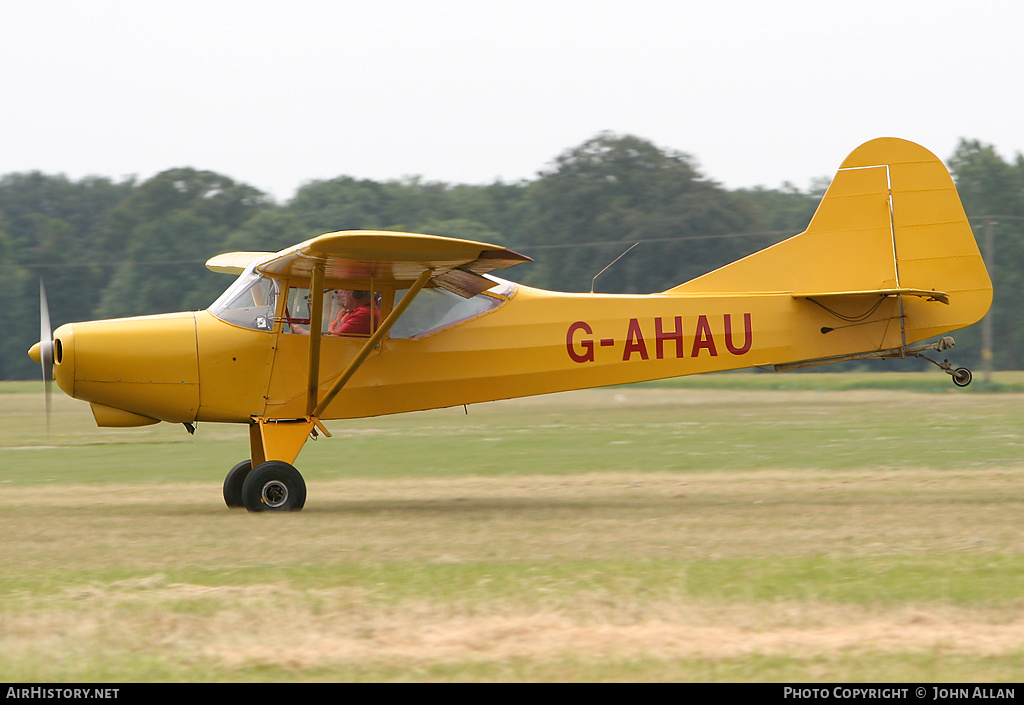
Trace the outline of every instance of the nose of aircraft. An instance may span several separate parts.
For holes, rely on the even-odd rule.
[[[74,397],[75,376],[74,353],[74,330],[75,324],[65,324],[57,328],[53,335],[54,345],[53,355],[54,359],[53,375],[60,389],[70,396]]]
[[[54,351],[54,376],[62,390],[70,396],[73,396],[74,367],[73,362],[66,353],[73,350],[73,325],[65,324],[55,332],[53,337]],[[28,351],[29,357],[38,364],[42,364],[42,341],[32,345]],[[63,377],[65,384],[60,384]],[[61,369],[56,369],[60,363]]]
[[[54,377],[61,390],[72,397],[152,418],[176,423],[194,421],[199,407],[198,359],[195,320],[193,312],[66,324],[54,330]],[[28,354],[38,361],[41,356],[40,344],[35,344]]]

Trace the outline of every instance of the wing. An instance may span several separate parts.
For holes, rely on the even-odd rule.
[[[225,273],[238,275],[253,261],[263,258],[272,257],[276,253],[268,252],[232,252],[215,256],[206,261],[206,267],[212,271],[220,273]]]
[[[367,231],[351,230],[322,235],[279,252],[256,265],[257,272],[275,278],[308,279],[318,264],[323,263],[325,285],[337,288],[369,288],[374,284],[388,284],[398,287],[411,286],[424,271],[433,270],[429,285],[445,288],[463,296],[470,296],[493,287],[494,282],[483,278],[483,274],[533,260],[506,248],[485,243],[441,236],[383,231]]]

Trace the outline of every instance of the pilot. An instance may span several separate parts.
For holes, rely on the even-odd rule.
[[[358,290],[332,290],[331,299],[338,312],[328,327],[328,333],[334,335],[370,335],[374,321],[379,321],[380,312],[376,305],[372,305],[372,297],[370,291]]]

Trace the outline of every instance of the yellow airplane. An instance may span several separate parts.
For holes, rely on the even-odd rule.
[[[642,296],[551,292],[503,281],[490,273],[532,260],[500,246],[452,238],[396,232],[346,231],[325,234],[279,252],[238,252],[212,257],[206,267],[238,278],[207,310],[61,325],[51,336],[44,304],[41,339],[29,353],[69,396],[89,402],[98,426],[139,426],[163,421],[184,424],[191,434],[200,421],[248,424],[251,455],[228,472],[223,489],[225,504],[254,511],[302,509],[306,496],[305,482],[293,464],[308,437],[331,436],[322,421],[381,415],[749,367],[783,370],[856,359],[919,357],[953,346],[952,338],[921,342],[980,321],[992,300],[992,285],[950,175],[939,159],[913,142],[883,137],[860,146],[843,162],[804,233],[666,291]],[[933,360],[962,387],[971,381],[970,371]]]

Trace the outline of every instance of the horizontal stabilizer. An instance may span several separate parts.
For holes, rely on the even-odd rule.
[[[860,290],[856,291],[838,291],[811,293],[793,293],[793,298],[818,299],[877,295],[884,297],[902,295],[921,297],[929,301],[936,301],[949,305],[949,294],[941,291],[904,288],[890,288],[888,289]]]

